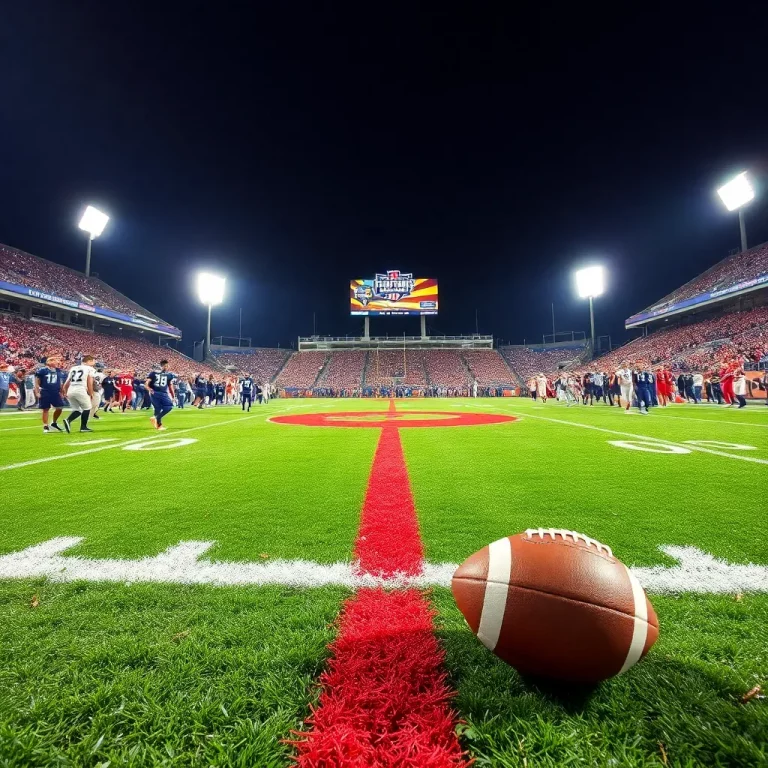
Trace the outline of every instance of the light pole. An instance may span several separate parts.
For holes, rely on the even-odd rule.
[[[212,307],[223,302],[224,292],[225,278],[208,273],[202,272],[197,275],[197,285],[199,300],[208,307],[206,342],[204,352],[204,360],[210,352],[211,338],[211,321]]]
[[[109,220],[109,216],[90,205],[88,205],[78,225],[80,229],[88,233],[85,273],[86,278],[90,276],[91,247],[92,241],[102,233],[106,225]]]
[[[595,354],[595,339],[594,318],[593,299],[601,295],[604,291],[604,274],[602,266],[596,265],[579,270],[575,273],[578,294],[580,298],[589,298],[591,331],[592,353]]]
[[[728,211],[738,210],[741,241],[741,251],[744,252],[748,249],[744,215],[744,206],[755,198],[754,190],[749,180],[746,171],[739,174],[730,181],[719,188],[717,192]]]

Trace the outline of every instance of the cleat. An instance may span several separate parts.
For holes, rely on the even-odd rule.
[[[82,433],[92,433],[93,431],[93,430],[87,427],[85,427],[78,430]]]
[[[57,423],[53,423],[50,425],[50,429],[53,430],[60,432],[63,430],[58,426],[58,424]]]
[[[159,425],[157,428],[158,431],[166,431],[166,427],[162,425]]]
[[[44,426],[43,429],[43,433],[45,434],[50,432],[49,428],[48,426]]]
[[[98,415],[94,415],[90,418],[96,419],[100,419],[100,416]]]
[[[63,423],[64,423],[64,428],[65,430],[68,434],[71,433],[71,430],[69,421],[65,419]]]

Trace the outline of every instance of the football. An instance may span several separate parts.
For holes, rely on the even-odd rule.
[[[538,528],[498,540],[472,555],[457,569],[452,578],[452,591],[458,606],[472,630],[487,648],[522,674],[581,683],[596,683],[625,671],[645,656],[658,637],[658,619],[638,580],[625,565],[614,556],[610,548],[582,534],[567,530]]]

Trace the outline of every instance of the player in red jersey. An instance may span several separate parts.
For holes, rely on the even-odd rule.
[[[667,406],[667,401],[668,395],[666,373],[663,367],[659,367],[656,372],[656,382],[657,398],[660,406],[665,407]]]
[[[721,380],[721,391],[727,405],[731,406],[735,404],[735,397],[733,387],[734,373],[739,364],[729,363],[724,365],[719,371],[719,373]]]
[[[125,372],[116,375],[115,380],[119,393],[119,404],[123,414],[130,405],[131,405],[133,393],[133,374]]]

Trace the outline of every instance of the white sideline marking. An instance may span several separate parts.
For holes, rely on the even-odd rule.
[[[674,445],[696,451],[733,459],[768,465],[768,460],[755,457],[731,454],[695,445],[680,445],[674,441],[662,438],[658,438],[646,435],[642,435],[600,427],[591,424],[587,424],[529,414],[524,414],[519,411],[515,414],[521,417],[525,416],[531,419],[535,419],[608,433],[643,441],[651,441],[669,446]],[[510,409],[509,413],[516,413]]]
[[[760,428],[768,428],[768,424],[758,424],[751,422],[728,421],[717,418],[708,419],[702,418],[670,415],[661,407],[655,407],[652,413],[655,419],[661,419],[673,421],[692,421],[703,422],[709,424],[720,424],[746,426]],[[607,407],[590,411],[590,413],[597,413],[610,415],[619,409]],[[640,415],[636,409],[629,412],[635,415]]]
[[[60,460],[116,448],[127,446],[137,442],[143,443],[148,440],[161,439],[161,435],[157,437],[148,437],[134,438],[128,441],[113,444],[90,449],[82,450],[71,453],[55,455],[4,466],[0,466],[0,471],[5,471],[48,462]],[[203,429],[235,423],[250,419],[259,418],[263,414],[255,414],[255,415],[232,419],[180,430],[174,430],[173,434],[174,436],[191,432]]]
[[[449,586],[457,565],[449,563],[424,563],[422,573],[416,576],[400,575],[383,577],[361,572],[356,563],[346,562],[324,564],[303,560],[275,560],[267,562],[227,562],[199,559],[216,542],[210,541],[184,541],[155,556],[136,559],[93,559],[60,556],[63,552],[82,542],[83,537],[58,537],[20,551],[0,556],[0,578],[15,579],[44,577],[56,582],[90,581],[94,582],[205,584],[216,586],[261,585],[279,585],[310,588],[335,585],[353,588],[382,586],[389,588]],[[732,564],[690,546],[660,546],[660,550],[679,562],[673,566],[632,567],[630,571],[647,591],[659,594],[688,592],[706,594],[749,592],[768,592],[768,565]]]
[[[42,421],[38,424],[22,427],[18,427],[4,428],[0,429],[0,433],[5,432],[11,431],[15,431],[27,429],[42,429]]]

